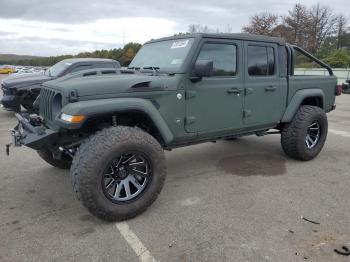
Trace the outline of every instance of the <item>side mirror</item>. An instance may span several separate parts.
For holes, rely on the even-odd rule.
[[[213,61],[211,60],[197,60],[195,64],[194,69],[193,71],[194,75],[191,79],[193,82],[193,80],[198,81],[203,77],[207,77],[212,75],[213,71]]]

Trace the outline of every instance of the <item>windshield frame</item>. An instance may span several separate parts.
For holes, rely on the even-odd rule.
[[[160,69],[156,69],[157,72],[164,73],[186,73],[189,65],[190,65],[193,56],[193,52],[196,50],[196,46],[198,46],[199,40],[198,38],[193,36],[183,35],[184,36],[179,36],[163,38],[161,39],[153,40],[146,42],[143,46],[155,43],[170,41],[174,41],[186,39],[193,39],[192,45],[191,46],[187,52],[182,63],[178,68],[162,67]],[[137,70],[144,71],[152,71],[152,69],[143,69],[143,67],[139,68],[137,68]],[[145,66],[156,67],[159,65],[150,65],[152,64]],[[129,68],[132,63],[134,58],[128,67]],[[139,52],[140,52],[142,48],[141,48]]]

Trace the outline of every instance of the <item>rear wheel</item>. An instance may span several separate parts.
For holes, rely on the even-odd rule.
[[[117,221],[131,218],[143,212],[155,201],[163,186],[166,175],[166,170],[164,153],[161,146],[152,136],[138,128],[126,127],[111,127],[98,132],[81,145],[74,157],[71,173],[73,187],[78,197],[86,208],[94,215],[102,219],[110,221]]]
[[[282,129],[281,140],[282,147],[285,153],[292,158],[305,161],[310,160],[317,156],[323,147],[327,136],[328,126],[327,117],[323,109],[314,106],[304,105],[306,106],[301,106],[291,122],[289,123]]]
[[[58,168],[63,169],[70,169],[72,163],[72,159],[70,156],[63,153],[62,152],[61,159],[55,159],[53,156],[53,152],[48,149],[43,149],[41,150],[37,150],[37,152],[42,159],[51,165]]]

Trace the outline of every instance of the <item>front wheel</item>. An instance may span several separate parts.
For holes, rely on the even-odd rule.
[[[73,187],[78,197],[86,208],[95,216],[108,221],[118,221],[131,218],[143,212],[155,201],[163,186],[166,175],[166,169],[164,152],[160,145],[152,136],[138,128],[126,127],[111,127],[98,132],[81,145],[74,157],[71,171],[71,175]]]
[[[305,161],[310,160],[317,156],[323,147],[327,136],[328,128],[327,116],[321,108],[314,106],[305,105],[300,107],[298,111],[291,122],[289,123],[282,129],[281,140],[282,147],[285,153],[292,158]]]

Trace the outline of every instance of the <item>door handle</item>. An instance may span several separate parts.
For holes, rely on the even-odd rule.
[[[232,89],[228,89],[227,92],[229,94],[234,94],[239,95],[243,90],[244,89],[234,88],[230,88]]]
[[[277,88],[273,86],[267,86],[269,87],[265,87],[265,91],[270,92],[272,92],[276,90]]]

